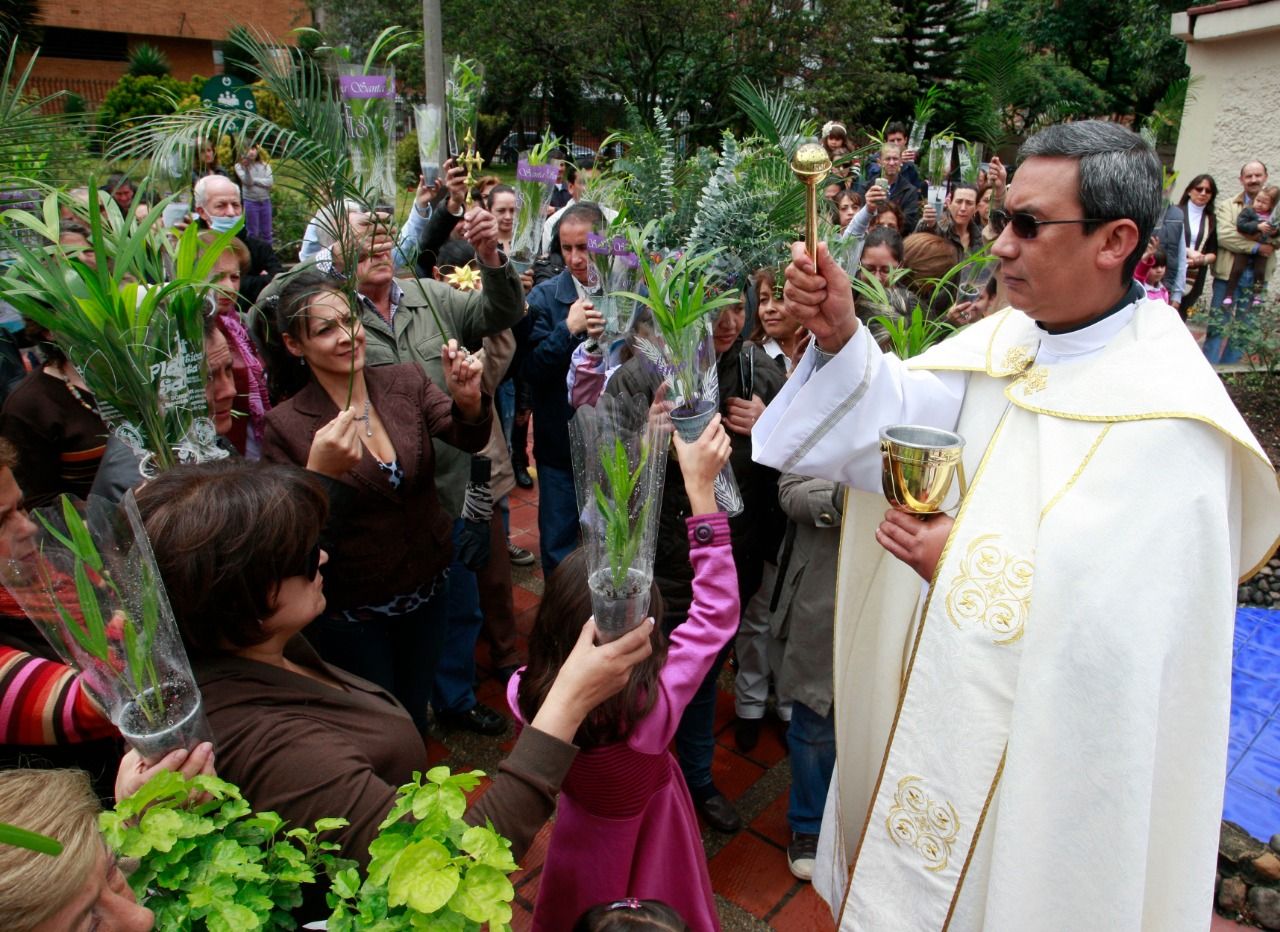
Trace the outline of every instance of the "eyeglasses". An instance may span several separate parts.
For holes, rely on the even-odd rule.
[[[1064,220],[1042,220],[1027,212],[1017,212],[1011,213],[998,209],[994,209],[989,212],[989,223],[994,233],[999,236],[1007,225],[1012,227],[1015,237],[1028,240],[1036,238],[1039,226],[1046,225],[1100,223],[1105,221],[1098,219],[1084,218]]]
[[[305,575],[309,581],[314,581],[319,570],[321,559],[321,548],[319,543],[316,543],[307,556],[307,561],[304,567],[303,575]]]

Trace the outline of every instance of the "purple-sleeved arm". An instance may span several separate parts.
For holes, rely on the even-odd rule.
[[[706,675],[718,653],[736,633],[740,616],[737,575],[731,549],[728,519],[724,513],[687,517],[691,561],[694,571],[691,604],[686,621],[676,627],[670,636],[667,660],[660,675],[657,701],[652,710],[637,724],[628,741],[630,747],[643,753],[661,753],[671,741],[686,707]]]
[[[589,354],[583,344],[574,349],[567,378],[570,406],[576,410],[578,407],[594,405],[603,392],[606,382],[605,362],[603,353]]]

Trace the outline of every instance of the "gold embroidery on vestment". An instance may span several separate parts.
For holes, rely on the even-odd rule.
[[[1024,372],[1015,384],[1022,387],[1024,395],[1030,395],[1045,389],[1047,385],[1048,369],[1043,366],[1034,366]]]
[[[886,828],[895,845],[912,847],[924,860],[927,871],[938,872],[946,868],[960,828],[958,815],[951,802],[934,800],[923,790],[921,777],[907,774],[899,782],[893,805],[886,819]]]
[[[1029,610],[1034,568],[1032,561],[1010,553],[998,543],[998,535],[983,535],[972,541],[948,592],[946,606],[948,617],[956,628],[962,630],[967,623],[976,622],[996,635],[992,643],[1002,646],[1014,643],[1023,635]]]
[[[1016,346],[1008,350],[1003,361],[1002,368],[1005,374],[1012,375],[1023,371],[1030,367],[1034,359],[1033,355],[1027,348]]]

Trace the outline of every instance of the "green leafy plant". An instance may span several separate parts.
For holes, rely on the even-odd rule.
[[[878,323],[887,333],[895,354],[903,360],[918,355],[953,332],[955,328],[944,321],[929,319],[920,303],[916,303],[909,314],[901,317],[881,315],[872,318],[873,322]]]
[[[639,448],[639,460],[633,471],[630,467],[626,446],[620,438],[615,438],[613,446],[600,449],[600,461],[608,489],[607,493],[599,483],[594,484],[593,491],[597,508],[605,526],[604,539],[610,565],[610,575],[616,593],[624,592],[629,573],[640,547],[653,499],[646,499],[641,506],[638,517],[632,520],[632,500],[637,490],[649,456],[648,443],[641,441]]]
[[[7,300],[24,315],[48,331],[81,372],[98,401],[104,417],[136,450],[150,454],[150,462],[160,470],[174,465],[185,455],[211,449],[214,437],[207,434],[202,324],[213,266],[235,232],[220,233],[206,249],[194,224],[175,240],[164,233],[160,223],[167,200],[155,206],[143,220],[123,216],[112,198],[98,191],[100,206],[82,219],[89,228],[96,268],[59,247],[60,208],[83,209],[54,192],[44,199],[40,215],[16,209],[5,211],[0,229],[0,246],[11,251],[12,263],[2,280]],[[49,245],[31,246],[18,236],[25,229]]]
[[[521,261],[531,261],[543,249],[541,241],[547,204],[554,186],[554,179],[550,182],[534,179],[520,179],[518,173],[514,185],[517,195],[517,212],[512,231],[511,254]],[[552,151],[559,145],[558,139],[547,130],[541,140],[532,147],[525,161],[532,167],[547,166]]]
[[[160,77],[170,75],[171,67],[167,56],[160,50],[154,46],[147,43],[141,43],[131,51],[129,57],[128,74],[136,77],[145,76],[153,76]]]
[[[82,117],[67,110],[61,113],[55,112],[58,103],[65,101],[65,91],[45,96],[29,94],[28,86],[39,55],[33,53],[23,67],[18,64],[18,42],[16,37],[9,46],[0,77],[0,189],[19,183],[34,181],[47,183],[68,174],[70,155],[68,141],[75,138],[83,125]]]
[[[119,681],[121,692],[133,700],[149,722],[158,723],[165,713],[160,678],[153,657],[160,614],[157,580],[145,578],[140,589],[142,608],[140,621],[130,617],[125,596],[94,542],[88,527],[68,495],[60,496],[65,534],[59,531],[44,513],[36,511],[35,516],[46,532],[65,548],[73,559],[73,576],[80,619],[75,618],[57,597],[50,599],[61,622],[57,634],[63,638],[72,637],[81,651],[77,658],[88,657],[97,662],[95,681],[103,677]],[[56,584],[47,565],[39,563],[45,586],[51,593],[56,591]],[[100,588],[91,581],[91,574],[110,594],[106,610],[99,599]],[[154,571],[141,560],[144,577]],[[67,654],[74,653],[67,644]]]
[[[100,816],[99,825],[109,846],[122,857],[139,859],[139,867],[128,880],[139,900],[155,913],[157,929],[227,932],[297,928],[291,913],[302,901],[301,885],[315,882],[320,868],[343,865],[331,854],[339,844],[320,840],[320,834],[347,826],[345,818],[319,819],[312,829],[291,828],[274,812],[253,813],[235,785],[205,774],[188,780],[173,771],[161,771],[133,795]]]
[[[328,932],[341,932],[434,929],[470,932],[486,924],[493,931],[509,930],[514,889],[508,877],[517,867],[510,851],[510,843],[489,826],[468,826],[462,819],[467,803],[465,794],[476,787],[484,773],[477,771],[451,775],[447,767],[436,767],[399,788],[395,803],[370,846],[370,864],[363,883],[355,867],[335,872],[328,898],[333,911],[327,922]]]
[[[465,139],[469,132],[474,142],[479,104],[484,89],[483,70],[477,61],[455,56],[446,84],[446,103],[450,150],[454,153],[461,153],[465,144]]]
[[[667,347],[662,359],[652,358],[656,350],[645,339],[636,342],[655,364],[661,365],[668,380],[674,387],[676,407],[691,408],[703,397],[704,389],[701,378],[703,368],[709,361],[714,372],[714,360],[701,359],[701,354],[709,333],[708,316],[716,310],[742,300],[737,292],[712,294],[712,284],[717,274],[709,266],[721,250],[717,249],[698,255],[685,251],[677,256],[658,259],[649,257],[644,247],[645,233],[632,233],[631,239],[641,272],[640,279],[646,293],[619,292],[617,296],[635,301],[649,309]]]

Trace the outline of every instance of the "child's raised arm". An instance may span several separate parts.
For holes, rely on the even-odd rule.
[[[682,441],[678,435],[673,435],[679,464],[691,506],[691,513],[695,515],[708,514],[718,511],[714,493],[714,481],[729,459],[731,448],[730,440],[721,423],[721,415],[717,413],[708,424],[698,439],[690,444]]]

